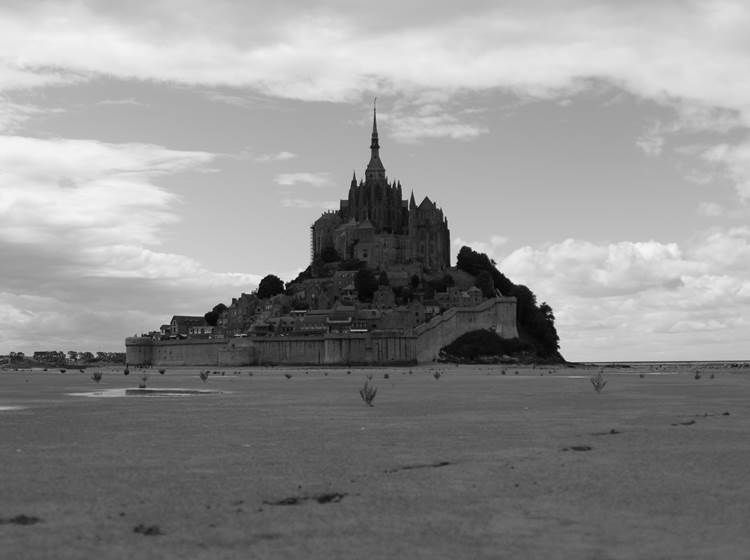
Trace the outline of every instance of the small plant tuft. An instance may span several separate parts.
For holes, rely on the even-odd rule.
[[[102,372],[100,371],[95,371],[97,372],[93,372],[91,377],[94,382],[98,383],[101,381],[102,377]]]
[[[130,371],[128,367],[126,367],[123,372],[125,376],[128,376],[130,373]]]
[[[370,373],[366,374],[367,381],[368,380],[372,380],[373,378],[373,374],[371,373]]]
[[[364,386],[358,391],[363,401],[369,406],[373,406],[372,402],[374,399],[377,392],[376,387],[369,385],[369,380],[366,380]]]
[[[390,377],[388,373],[385,373],[383,377],[385,378],[383,379],[389,379],[389,377]]]
[[[158,370],[159,374],[164,375],[166,371],[166,369],[162,368],[161,368]]]
[[[286,378],[286,379],[290,379],[292,378],[292,374],[288,373],[284,374]]]
[[[602,372],[600,371],[595,375],[590,378],[590,380],[596,392],[599,393],[603,390],[607,382]]]
[[[62,374],[66,373],[66,369],[60,369],[60,373],[64,373]]]
[[[200,379],[205,383],[207,381],[209,374],[209,372],[207,371],[201,371],[199,374]]]
[[[696,370],[694,375],[694,379],[696,380],[700,380],[702,376],[700,370]]]
[[[437,380],[439,380],[441,376],[441,373],[437,371],[436,370],[433,374],[433,377]]]
[[[138,385],[139,388],[141,389],[145,389],[147,384],[148,377],[147,375],[143,375]]]

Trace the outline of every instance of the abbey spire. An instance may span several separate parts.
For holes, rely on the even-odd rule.
[[[373,126],[371,138],[371,157],[366,170],[365,177],[366,181],[385,179],[385,170],[379,156],[379,143],[377,125],[376,106],[374,101],[373,108]]]

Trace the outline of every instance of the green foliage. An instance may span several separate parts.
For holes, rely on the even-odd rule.
[[[204,314],[204,318],[208,326],[216,326],[220,315],[228,308],[224,303],[219,303],[210,311]]]
[[[533,347],[517,338],[511,339],[505,339],[499,336],[496,332],[488,330],[477,330],[466,333],[444,348],[444,351],[451,356],[462,359],[469,360],[475,360],[481,356],[492,356],[511,355],[531,351]]]
[[[354,284],[357,291],[359,301],[364,302],[371,302],[373,297],[374,292],[378,289],[378,281],[373,272],[367,268],[361,268],[356,274],[354,278]]]
[[[514,284],[496,268],[496,263],[485,254],[476,252],[465,246],[458,252],[456,267],[478,278],[482,272],[488,272],[495,288],[500,290],[503,295],[517,297],[517,315],[519,331],[522,340],[532,345],[534,350],[541,358],[560,358],[559,351],[559,338],[554,323],[554,315],[550,306],[544,302],[537,306],[536,296],[527,286]]]
[[[486,270],[482,270],[476,277],[475,286],[479,288],[485,298],[491,298],[495,297],[495,293],[494,282],[490,272]]]
[[[285,288],[284,283],[277,275],[269,274],[264,277],[259,284],[257,294],[260,299],[266,299],[274,296],[283,293]]]

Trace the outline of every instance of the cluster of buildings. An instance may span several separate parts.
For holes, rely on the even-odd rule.
[[[65,352],[57,350],[51,351],[35,351],[32,355],[28,355],[21,351],[15,352],[11,352],[6,356],[0,356],[0,363],[6,363],[10,364],[28,361],[35,362],[39,364],[60,366],[67,365],[82,365],[99,362],[104,363],[125,363],[126,354],[123,352],[98,352],[94,353],[86,351],[71,351]]]
[[[380,157],[376,114],[374,110],[369,162],[363,179],[352,178],[347,198],[340,201],[338,210],[325,212],[311,226],[311,264],[307,271],[286,286],[285,293],[261,299],[256,292],[241,294],[209,324],[207,316],[175,316],[158,330],[128,340],[129,360],[182,360],[186,363],[198,361],[227,360],[239,345],[251,353],[241,359],[234,356],[230,360],[258,360],[261,354],[271,360],[334,362],[341,359],[340,349],[331,350],[332,338],[366,337],[361,350],[346,350],[349,361],[356,353],[364,361],[416,360],[422,346],[432,348],[437,342],[425,334],[436,320],[471,326],[471,308],[491,327],[503,325],[504,332],[517,337],[515,322],[515,298],[504,298],[498,293],[485,293],[475,285],[474,277],[450,266],[450,233],[444,212],[426,196],[418,205],[413,194],[405,201],[400,181],[389,181]],[[174,344],[192,341],[203,349],[208,342],[226,341],[227,346],[199,358],[189,353],[196,350]],[[391,337],[399,350],[383,350],[379,358],[371,356],[378,337]],[[329,356],[304,354],[314,338]],[[360,293],[362,268],[370,273],[368,294]],[[463,309],[460,321],[445,311]],[[410,341],[399,342],[399,337],[411,337]],[[443,332],[440,337],[450,337],[451,333]]]

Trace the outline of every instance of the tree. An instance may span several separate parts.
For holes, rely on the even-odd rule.
[[[208,326],[216,326],[220,315],[228,308],[224,303],[219,303],[210,311],[203,315],[206,322]]]
[[[367,268],[363,268],[358,270],[354,278],[354,284],[357,291],[359,301],[366,302],[371,302],[373,297],[374,292],[378,289],[378,281],[373,272]]]
[[[273,274],[269,274],[262,279],[258,287],[258,297],[261,299],[269,298],[284,292],[284,283],[280,278]]]
[[[475,282],[475,286],[479,288],[485,298],[491,298],[495,297],[495,292],[494,283],[490,272],[486,270],[482,270],[477,276]]]
[[[415,274],[411,276],[410,280],[410,284],[413,290],[417,289],[421,281],[418,275],[416,274]]]
[[[389,279],[387,274],[386,271],[381,271],[378,277],[378,284],[381,286],[389,286]]]
[[[559,338],[554,323],[554,315],[550,306],[545,303],[538,305],[535,294],[527,287],[523,285],[516,285],[512,282],[496,268],[496,263],[485,254],[476,252],[465,245],[459,250],[456,267],[476,277],[478,282],[482,272],[488,272],[494,285],[503,295],[516,297],[517,303],[517,318],[519,333],[522,339],[532,344],[539,356],[547,358],[562,358],[559,354]]]

